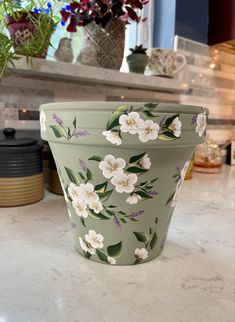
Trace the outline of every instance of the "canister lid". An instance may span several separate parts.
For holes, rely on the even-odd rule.
[[[32,138],[15,138],[15,134],[16,132],[14,128],[5,128],[3,131],[5,138],[0,140],[0,147],[4,148],[5,147],[23,147],[35,145],[37,142],[38,141]]]

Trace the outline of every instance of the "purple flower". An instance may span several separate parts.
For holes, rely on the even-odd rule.
[[[180,168],[178,164],[176,167],[176,172],[179,173],[180,173]]]
[[[74,229],[77,227],[76,223],[71,223],[71,228]]]
[[[161,127],[164,125],[166,118],[167,117],[163,117],[160,122],[159,125]]]
[[[81,169],[85,172],[87,171],[87,167],[84,161],[83,160],[79,158],[79,161]]]
[[[75,137],[77,138],[81,138],[86,137],[90,135],[88,131],[84,130],[76,130],[74,134]]]
[[[64,126],[64,122],[63,121],[60,117],[55,114],[53,114],[53,119],[55,122],[57,124],[62,127]]]
[[[197,115],[193,115],[191,123],[193,126],[195,124],[197,119]]]
[[[144,210],[138,210],[140,211],[132,212],[130,215],[130,217],[137,217],[143,214],[144,212]]]
[[[113,219],[116,226],[118,228],[121,230],[121,223],[119,219],[118,219],[115,215]]]
[[[155,191],[151,190],[153,191],[148,191],[148,194],[151,196],[155,196],[159,194],[157,191]]]

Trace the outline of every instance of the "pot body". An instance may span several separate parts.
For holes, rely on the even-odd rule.
[[[148,56],[144,54],[132,54],[128,56],[127,55],[127,60],[130,72],[144,74],[146,66],[147,66],[148,62]]]
[[[36,19],[40,19],[40,14],[35,13],[31,12],[32,13],[22,13],[19,19],[15,20],[12,16],[9,15],[6,17],[8,30],[13,41],[14,48],[16,53],[20,55],[24,55],[25,53],[20,47],[28,43],[30,43],[37,32],[37,28],[33,22]],[[45,33],[49,33],[48,35],[48,39],[42,49],[38,53],[32,54],[32,57],[42,58],[46,58],[50,42],[50,38],[53,32],[53,31],[49,32],[48,29],[41,38],[41,44],[45,43],[44,42]],[[48,23],[51,23],[49,17],[48,19]]]
[[[83,43],[82,48],[77,58],[77,62],[82,64],[112,69],[119,70],[122,64],[123,56],[124,52],[125,34],[125,24],[121,19],[117,18],[112,18],[104,29],[94,23],[90,23],[85,27],[83,27]]]
[[[203,141],[206,126],[207,110],[202,108],[169,104],[137,103],[127,103],[121,106],[116,103],[81,103],[62,103],[43,105],[41,109],[41,121],[42,139],[48,140],[55,160],[63,188],[70,218],[72,222],[76,249],[83,255],[89,259],[108,264],[127,265],[143,263],[156,257],[160,254],[164,246],[171,218],[191,155],[196,145]]]

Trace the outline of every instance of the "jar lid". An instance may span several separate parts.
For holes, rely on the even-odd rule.
[[[20,147],[31,146],[37,143],[37,140],[30,138],[15,138],[15,134],[16,132],[14,128],[5,128],[3,131],[5,138],[0,140],[0,147]]]

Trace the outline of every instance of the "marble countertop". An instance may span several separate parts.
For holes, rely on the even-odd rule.
[[[18,75],[29,78],[32,77],[62,81],[67,82],[72,82],[73,84],[80,83],[93,86],[94,84],[98,85],[102,85],[110,87],[114,87],[134,89],[141,89],[154,92],[157,91],[165,92],[184,93],[189,89],[188,84],[184,81],[165,77],[147,76],[140,74],[130,73],[126,73],[115,70],[107,69],[96,67],[60,62],[54,62],[35,58],[32,60],[32,64],[28,64],[24,58],[22,58],[17,62],[15,64],[15,70]]]
[[[7,322],[185,322],[235,322],[235,295],[234,291],[235,279],[235,263],[234,240],[235,235],[234,210],[235,180],[235,168],[225,166],[222,174],[212,175],[194,174],[193,179],[185,182],[182,191],[181,197],[175,211],[164,251],[160,257],[143,265],[120,267],[99,264],[85,259],[74,250],[71,230],[63,198],[49,193],[44,200],[33,205],[23,207],[0,209],[0,322]]]

